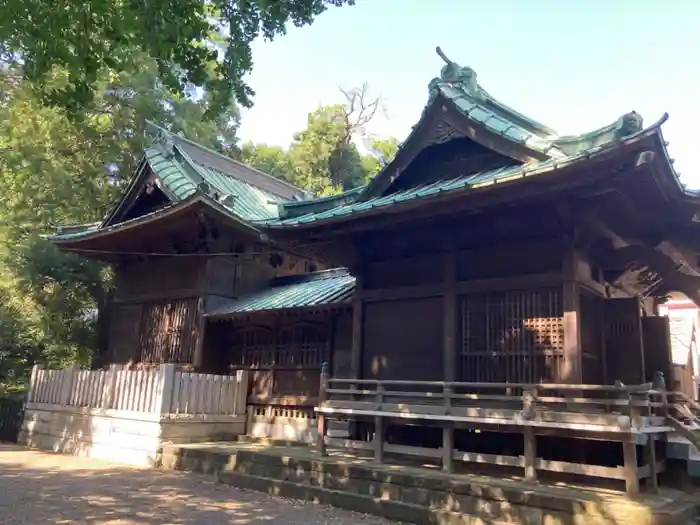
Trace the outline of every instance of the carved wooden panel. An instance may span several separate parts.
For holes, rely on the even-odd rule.
[[[460,380],[472,382],[539,382],[556,381],[560,374],[563,358],[563,315],[562,292],[559,288],[468,295],[461,298],[461,311],[462,335]]]

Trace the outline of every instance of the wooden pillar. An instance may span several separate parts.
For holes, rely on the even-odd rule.
[[[537,477],[537,457],[536,436],[534,427],[526,424],[523,428],[524,448],[524,459],[525,461],[524,472],[526,480],[531,481],[536,481]],[[523,413],[526,423],[536,417],[535,408],[537,393],[537,389],[523,391]]]
[[[625,441],[621,444],[623,445],[624,467],[626,491],[628,495],[636,495],[639,491],[639,483],[637,465],[637,451],[635,442],[631,441]]]
[[[356,280],[355,290],[352,302],[353,307],[352,330],[351,353],[351,377],[357,379],[362,378],[362,369],[364,329],[364,302],[362,297],[364,286],[364,278],[362,269],[356,269],[352,272],[355,276]],[[362,426],[358,421],[350,419],[348,427],[349,435],[351,439],[360,439]],[[356,389],[359,385],[353,384],[350,389]]]
[[[352,302],[353,306],[352,335],[351,365],[352,377],[357,379],[361,378],[362,370],[362,353],[364,334],[364,328],[363,324],[364,318],[364,305],[362,297],[364,276],[359,272],[355,273],[356,280],[355,291]]]
[[[384,441],[385,431],[384,424],[385,422],[383,417],[379,415],[374,417],[374,436],[373,441],[374,457],[374,461],[381,465],[384,461]],[[384,395],[382,382],[379,382],[376,387],[375,411],[380,412],[383,410]]]
[[[324,413],[318,412],[317,415],[317,426],[316,445],[318,453],[322,456],[326,456],[326,445],[325,440],[327,432],[327,420]],[[326,390],[328,389],[329,377],[329,364],[324,362],[321,368],[319,392],[318,401],[319,407],[322,407],[326,400]]]
[[[659,487],[658,482],[658,476],[656,460],[656,451],[655,447],[656,441],[656,436],[653,434],[649,434],[647,443],[645,446],[645,462],[649,468],[649,486],[650,491],[655,493],[658,492]]]
[[[571,384],[582,383],[582,357],[579,308],[579,289],[577,280],[578,262],[576,250],[571,238],[567,238],[563,244],[563,257],[562,264],[563,286],[562,292],[564,337],[562,369],[558,381]]]
[[[456,381],[458,377],[457,346],[458,311],[458,302],[456,286],[457,275],[456,252],[452,246],[451,249],[444,255],[443,266],[443,377],[445,381]]]
[[[442,467],[444,471],[450,473],[454,471],[453,452],[454,454],[454,426],[452,422],[445,421],[442,430],[443,435],[442,456]],[[443,400],[444,412],[446,416],[450,416],[452,411],[452,396],[453,390],[452,385],[446,384],[443,387]]]

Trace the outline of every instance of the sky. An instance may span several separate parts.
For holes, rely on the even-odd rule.
[[[331,8],[310,26],[293,29],[271,42],[257,41],[253,47],[254,69],[247,81],[256,92],[253,108],[242,112],[241,140],[288,146],[294,132],[304,129],[308,114],[320,105],[342,103],[345,99],[338,87],[353,88],[368,82],[370,96],[381,97],[383,109],[367,129],[379,137],[405,138],[427,102],[429,81],[438,75],[444,63],[435,52],[437,44],[453,62],[475,69],[479,84],[498,100],[565,135],[587,132],[614,122],[620,115],[635,110],[643,116],[645,125],[652,124],[666,112],[671,116],[662,129],[681,180],[691,188],[700,188],[700,170],[692,157],[698,148],[700,112],[700,5],[697,0],[441,0],[358,0],[354,7]]]

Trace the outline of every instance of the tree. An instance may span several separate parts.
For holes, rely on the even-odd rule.
[[[41,104],[39,91],[15,69],[0,70],[0,192],[3,204],[0,208],[0,298],[5,305],[0,314],[0,354],[12,348],[5,362],[30,366],[37,358],[52,363],[85,362],[106,349],[106,331],[111,295],[110,274],[104,267],[79,257],[61,252],[39,236],[58,225],[93,222],[103,217],[133,173],[146,141],[146,120],[152,120],[212,148],[222,150],[235,147],[239,115],[233,104],[215,120],[202,119],[207,107],[207,94],[198,98],[181,95],[173,96],[160,80],[155,62],[142,53],[132,56],[132,73],[106,72],[97,80],[93,106],[78,119],[68,118],[65,111]]]
[[[366,177],[365,182],[368,182],[393,160],[398,150],[399,146],[398,139],[393,138],[385,139],[372,138],[369,143],[370,154],[363,157],[363,163]]]
[[[154,59],[164,84],[175,93],[184,94],[191,85],[205,88],[211,95],[210,114],[224,111],[234,97],[243,106],[249,107],[254,92],[242,79],[252,68],[251,43],[259,36],[269,39],[284,33],[289,23],[299,26],[308,25],[330,6],[354,5],[354,0],[174,0],[79,2],[68,0],[6,0],[0,4],[0,58],[7,62],[23,64],[23,76],[40,87],[44,100],[61,106],[76,114],[93,100],[100,77],[107,70],[122,72],[132,67],[131,54],[135,49]],[[58,80],[52,76],[55,68],[65,71],[66,75]]]
[[[399,145],[395,139],[383,140],[370,136],[365,127],[374,117],[380,106],[380,98],[368,98],[368,87],[365,83],[361,88],[340,91],[345,95],[345,103],[320,107],[308,115],[306,128],[296,133],[287,151],[275,146],[246,144],[243,148],[241,160],[252,166],[289,182],[316,195],[327,195],[354,188],[365,183],[393,158]],[[358,140],[369,146],[369,154],[363,157],[356,144]]]
[[[293,184],[297,183],[292,176],[293,171],[288,154],[284,149],[278,146],[263,144],[254,144],[251,142],[246,142],[241,148],[238,160],[249,166],[253,167],[277,178]]]

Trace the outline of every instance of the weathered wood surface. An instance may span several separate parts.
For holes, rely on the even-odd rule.
[[[237,371],[234,375],[226,376],[193,373],[180,371],[172,364],[166,364],[147,370],[125,370],[113,365],[107,370],[84,370],[74,367],[58,370],[45,370],[39,364],[33,368],[27,403],[146,413],[195,415],[199,414],[222,415],[244,415],[245,409],[248,375],[247,371]]]
[[[382,462],[387,453],[440,459],[444,470],[453,471],[455,461],[518,468],[527,479],[534,480],[540,471],[622,481],[628,493],[640,491],[640,480],[649,479],[648,486],[657,487],[656,477],[666,468],[664,462],[656,459],[653,448],[656,438],[673,430],[668,424],[668,392],[653,389],[651,383],[638,385],[614,385],[489,383],[386,381],[330,378],[322,375],[322,391],[316,411],[319,420],[317,448],[323,454],[327,446],[344,446],[349,449],[373,451],[375,461]],[[624,463],[616,467],[547,459],[538,454],[536,440],[537,435],[606,440],[621,443]],[[524,446],[522,455],[492,454],[460,450],[454,445],[454,430],[461,428],[495,430],[522,436]],[[385,432],[388,424],[410,424],[442,427],[443,443],[441,448],[402,445],[386,441]],[[374,422],[373,442],[323,437],[328,418],[339,418]],[[640,465],[637,450],[638,445],[644,446],[644,454]]]

